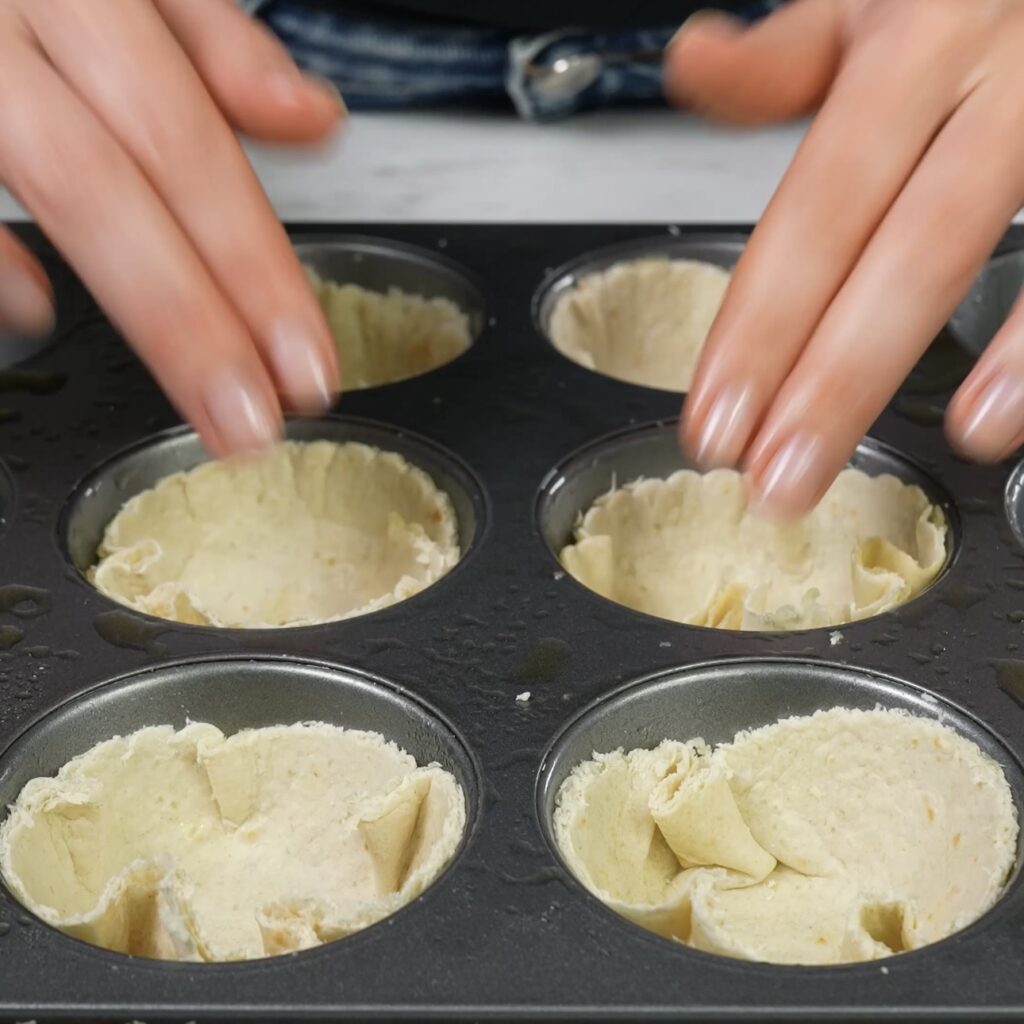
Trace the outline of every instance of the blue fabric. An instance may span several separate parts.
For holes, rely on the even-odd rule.
[[[531,64],[548,65],[562,58],[580,54],[622,54],[663,49],[678,27],[674,25],[598,34],[572,29],[536,36],[515,36],[486,28],[428,24],[372,17],[306,5],[300,0],[242,0],[286,45],[302,68],[335,82],[352,110],[403,109],[443,105],[511,103],[522,117],[533,120],[554,120],[580,111],[622,104],[662,102],[660,65],[655,62],[609,62],[594,82],[572,96],[554,98],[539,93],[525,69]],[[759,0],[743,13],[749,21],[767,14],[785,0]]]

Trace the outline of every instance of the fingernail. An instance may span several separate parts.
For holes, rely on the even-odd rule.
[[[820,438],[810,434],[796,434],[781,445],[764,470],[754,481],[754,499],[758,510],[772,516],[785,519],[796,518],[806,513],[819,499],[827,483],[824,447]]]
[[[686,34],[699,27],[701,31],[707,31],[716,35],[729,36],[735,35],[745,27],[746,23],[741,19],[718,9],[710,8],[704,8],[694,12],[686,18],[668,42],[666,49],[671,47]]]
[[[740,386],[729,385],[713,400],[700,431],[695,453],[695,461],[701,469],[706,469],[733,466],[739,462],[756,422],[753,388],[749,384]]]
[[[268,406],[261,389],[234,370],[227,369],[212,375],[205,383],[203,395],[205,408],[225,453],[242,454],[263,450],[273,444],[279,437],[279,419],[276,411]]]
[[[965,456],[977,461],[997,461],[1012,450],[1014,443],[1024,427],[1024,379],[1003,370],[990,381],[976,398],[956,441],[958,447]]]
[[[320,413],[332,406],[336,393],[330,368],[325,360],[321,346],[316,338],[297,320],[283,319],[274,325],[268,339],[268,353],[276,380],[289,403],[299,410],[308,413]]]
[[[0,326],[17,333],[35,336],[45,335],[54,328],[55,315],[50,296],[44,287],[29,273],[8,267],[0,271]]]

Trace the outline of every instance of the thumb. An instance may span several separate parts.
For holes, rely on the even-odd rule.
[[[839,0],[797,0],[749,27],[743,21],[719,11],[700,12],[685,23],[666,49],[664,93],[671,102],[721,120],[747,125],[798,117],[816,108],[827,93],[839,64],[842,48],[842,20]]]

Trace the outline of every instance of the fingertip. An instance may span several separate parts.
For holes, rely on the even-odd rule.
[[[760,418],[761,404],[757,389],[751,382],[733,379],[727,381],[713,393],[702,409],[702,415],[694,417],[687,430],[688,446],[694,461],[704,471],[719,468],[731,468],[739,465]]]
[[[55,325],[56,317],[54,292],[48,277],[38,260],[12,232],[0,225],[0,333],[5,329],[33,336],[43,336],[50,333]]]
[[[783,521],[792,521],[800,518],[812,510],[825,494],[842,464],[835,466],[829,447],[820,435],[798,430],[773,448],[763,448],[746,466],[746,475],[752,507],[765,516]]]
[[[741,478],[748,507],[753,514],[765,519],[783,524],[793,520],[796,516],[785,514],[766,499],[761,481],[749,467],[742,472]]]
[[[782,497],[779,493],[766,491],[762,483],[745,475],[745,478],[749,506],[756,515],[780,524],[790,524],[805,518],[815,507],[821,496],[814,499],[803,496],[786,495]]]
[[[973,374],[963,382],[950,400],[945,410],[943,424],[944,432],[949,443],[959,454],[967,455],[961,449],[960,443],[967,411],[971,401],[971,396],[977,393],[980,383]]]
[[[215,369],[204,379],[200,394],[201,408],[195,418],[204,442],[215,457],[222,458],[234,456],[259,454],[266,451],[281,439],[284,424],[281,406],[265,374],[256,374],[243,367],[224,366]]]
[[[664,91],[670,101],[735,125],[750,126],[803,114],[818,105],[830,86],[842,53],[842,16],[837,3],[788,3],[761,20],[747,22],[721,12],[701,13],[686,22],[666,49]]]
[[[291,66],[263,74],[250,81],[247,87],[238,91],[238,101],[233,104],[232,120],[247,134],[269,141],[296,143],[318,143],[326,141],[346,121],[347,109],[336,87],[326,80],[303,75]]]
[[[218,105],[234,127],[254,137],[274,141],[301,143],[322,141],[337,125],[346,110],[335,87],[322,79],[302,73],[280,39],[264,23],[247,15],[233,0],[216,3],[200,0],[159,0],[162,15],[196,67]]]
[[[703,9],[695,12],[684,21],[669,42],[666,48],[671,54],[696,46],[701,46],[709,40],[731,39],[742,33],[748,24],[741,19],[724,11],[713,9]]]
[[[0,328],[5,328],[34,337],[43,337],[52,331],[56,322],[56,314],[52,289],[44,273],[33,266],[14,262],[7,266],[0,265]]]
[[[325,344],[322,331],[310,329],[301,317],[282,317],[272,327],[266,342],[266,353],[280,393],[291,409],[303,415],[314,416],[326,413],[337,399],[340,387],[336,355],[333,344]]]
[[[1016,451],[1024,441],[1024,375],[1010,368],[1005,367],[972,377],[959,389],[947,408],[945,419],[945,432],[950,443],[960,455],[972,461],[984,464],[997,463]]]
[[[707,389],[695,379],[684,399],[677,430],[678,443],[684,457],[699,468],[699,452],[701,428],[705,418]]]
[[[663,90],[667,99],[675,105],[685,107],[701,102],[701,84],[729,52],[731,43],[741,36],[746,26],[740,19],[718,11],[699,11],[686,20],[668,44],[665,51],[663,77],[664,81]]]
[[[314,111],[338,119],[348,112],[338,88],[328,79],[300,72],[292,65],[278,69],[266,75],[263,81],[263,91],[267,100],[282,110],[303,111]]]
[[[336,119],[340,119],[348,115],[348,109],[341,92],[337,85],[331,80],[325,77],[307,73],[303,76],[307,86],[319,99],[320,103],[324,110]]]

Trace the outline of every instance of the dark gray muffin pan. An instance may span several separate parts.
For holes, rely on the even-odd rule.
[[[289,423],[290,437],[362,441],[404,453],[453,497],[465,558],[447,577],[405,603],[343,623],[270,631],[181,626],[132,613],[99,595],[84,578],[107,520],[125,500],[166,474],[201,462],[204,452],[62,261],[33,228],[16,228],[52,275],[60,309],[52,345],[0,377],[0,804],[10,803],[28,778],[51,772],[98,741],[146,725],[206,718],[224,729],[318,719],[382,731],[423,761],[436,760],[454,772],[465,789],[470,822],[452,865],[422,896],[389,919],[344,940],[308,952],[242,964],[179,964],[123,957],[85,944],[48,928],[0,887],[0,1021],[102,1022],[608,1019],[739,1020],[1024,1019],[1024,892],[1016,872],[1002,901],[972,927],[929,948],[876,963],[829,968],[783,968],[711,957],[641,931],[590,897],[566,870],[551,840],[550,817],[558,784],[591,752],[701,734],[714,742],[785,715],[839,705],[899,707],[942,720],[976,741],[1003,765],[1019,804],[1024,797],[1024,479],[1011,465],[978,468],[953,457],[941,434],[942,409],[974,358],[948,334],[940,336],[859,448],[853,463],[917,483],[945,508],[951,525],[951,555],[942,576],[912,604],[854,625],[795,633],[742,633],[689,627],[629,611],[583,588],[561,570],[554,553],[568,540],[577,513],[613,483],[683,468],[673,437],[680,396],[607,379],[563,358],[543,336],[552,303],[583,273],[650,252],[733,264],[744,243],[735,230],[609,226],[299,226],[294,231],[303,258],[329,276],[451,298],[468,312],[476,342],[460,358],[418,378],[346,395],[329,418]],[[973,321],[987,329],[1007,313],[1002,286],[982,290]],[[1024,234],[1014,231],[999,252],[1024,247]]]

